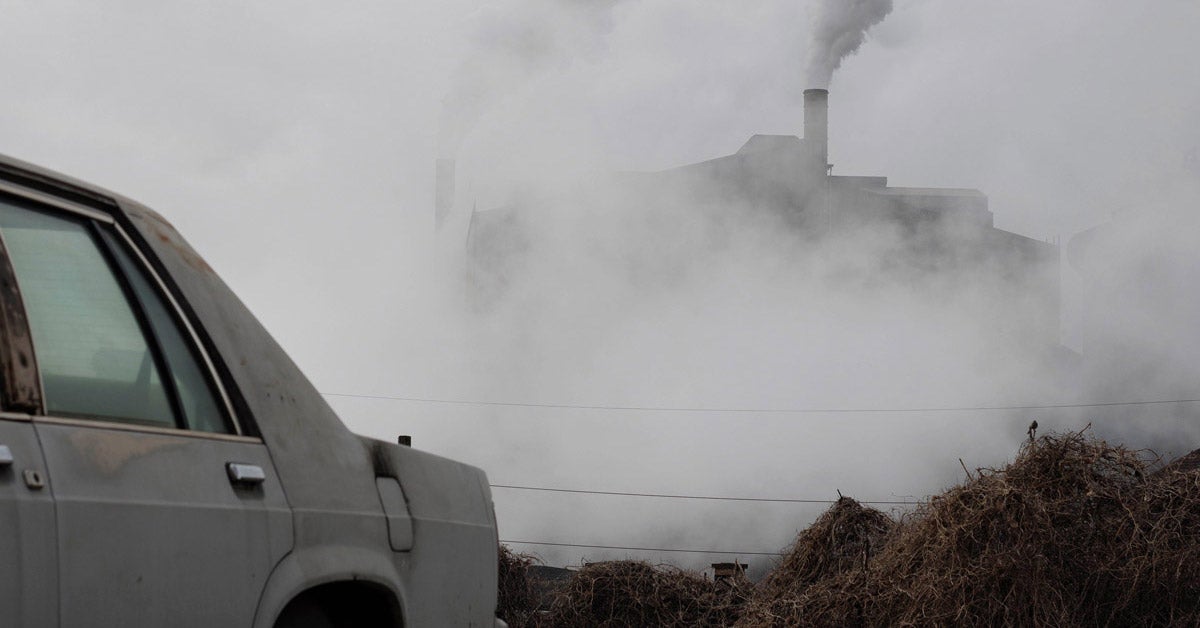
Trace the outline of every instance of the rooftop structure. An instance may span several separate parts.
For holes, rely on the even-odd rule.
[[[621,173],[605,188],[605,195],[648,215],[659,213],[658,221],[682,221],[678,207],[689,207],[708,216],[725,214],[736,217],[723,222],[732,231],[748,215],[776,221],[813,242],[833,234],[853,243],[854,235],[884,229],[897,233],[897,242],[878,272],[911,278],[953,274],[964,285],[986,285],[991,302],[982,307],[1004,323],[1002,333],[1045,346],[1057,346],[1059,331],[1059,246],[996,228],[986,194],[975,189],[890,187],[885,176],[837,176],[828,162],[828,91],[805,91],[804,138],[788,135],[754,135],[732,154],[661,171]],[[473,213],[467,238],[467,251],[474,284],[482,293],[497,294],[522,262],[522,253],[531,244],[532,222],[539,220],[529,206],[519,204]],[[561,199],[557,202],[583,201],[588,194],[581,191],[578,199]],[[598,207],[597,214],[613,208]]]

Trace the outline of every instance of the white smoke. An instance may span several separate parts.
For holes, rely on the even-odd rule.
[[[1023,413],[925,412],[837,413],[710,412],[694,408],[907,408],[1009,404],[1057,397],[1054,378],[1025,347],[1010,310],[992,307],[1015,289],[1000,273],[985,277],[952,268],[931,276],[901,270],[922,264],[907,255],[908,237],[900,226],[881,219],[819,240],[726,182],[702,177],[644,186],[642,177],[612,177],[564,187],[563,194],[529,195],[490,217],[509,225],[477,243],[496,253],[475,260],[475,307],[452,333],[467,358],[454,364],[455,386],[476,399],[580,404],[589,408],[461,408],[446,412],[443,424],[491,426],[497,433],[482,463],[497,483],[670,493],[684,489],[694,494],[836,497],[835,488],[863,499],[901,499],[930,492],[959,477],[958,456],[976,464],[993,464],[1015,449],[1031,419]],[[691,547],[767,552],[782,546],[822,508],[635,501],[496,491],[502,538],[649,547]],[[619,557],[629,553],[538,548],[550,565]],[[669,556],[670,560],[699,570],[711,556]],[[674,412],[629,410],[648,407],[676,407]],[[939,238],[955,239],[953,224]],[[1055,416],[1038,416],[1052,430]],[[453,340],[438,345],[449,354]]]
[[[611,30],[611,10],[620,0],[511,0],[490,3],[473,12],[469,18],[470,42],[468,51],[443,101],[439,127],[439,157],[454,158],[464,138],[487,110],[503,98],[552,68],[603,49],[606,34]]]
[[[423,355],[436,357],[430,367],[431,397],[578,405],[574,408],[451,405],[415,407],[403,418],[422,446],[482,465],[496,483],[606,490],[806,498],[836,497],[835,489],[865,499],[903,499],[927,494],[961,478],[958,457],[970,466],[998,464],[1015,450],[1033,417],[1047,430],[1076,429],[1099,417],[1091,410],[988,411],[972,406],[1180,397],[1184,392],[1141,387],[1110,396],[1086,394],[1026,348],[1014,318],[987,306],[1018,290],[949,273],[943,282],[914,282],[877,271],[895,266],[899,233],[878,224],[836,241],[815,243],[767,217],[720,185],[680,197],[632,194],[592,173],[577,182],[553,139],[530,132],[489,138],[494,127],[549,127],[529,104],[565,100],[554,78],[584,70],[594,52],[610,43],[606,30],[580,20],[589,9],[560,0],[506,1],[507,14],[476,14],[475,47],[446,105],[458,143],[480,115],[486,116],[465,155],[499,149],[482,163],[490,172],[535,163],[533,183],[478,207],[528,226],[500,248],[514,255],[474,267],[473,279],[495,274],[501,286],[448,307]],[[622,546],[769,551],[780,547],[823,508],[659,501],[500,490],[495,491],[502,538]],[[787,51],[793,59],[809,44],[808,87],[826,86],[836,68],[892,10],[892,2],[814,2],[812,40]],[[613,49],[654,38],[666,28],[695,33],[682,0],[650,22],[657,30],[635,31],[636,15],[618,15]],[[629,410],[641,408],[874,408],[894,411],[865,413],[663,412]],[[550,565],[627,556],[629,552],[536,547]],[[659,79],[644,56],[621,68],[621,86],[640,73]],[[666,555],[662,558],[702,568],[709,556]],[[571,143],[571,150],[600,152],[584,138]],[[901,411],[928,407],[962,407],[952,412]],[[1052,355],[1069,362],[1074,356],[1063,350]],[[1171,369],[1185,378],[1195,370]],[[650,11],[648,2],[628,8]],[[691,134],[712,132],[694,125]]]
[[[1084,397],[1103,401],[1196,399],[1199,376],[1200,332],[1194,322],[1200,317],[1200,299],[1190,287],[1200,275],[1200,258],[1193,239],[1200,224],[1193,209],[1200,195],[1200,181],[1162,185],[1161,197],[1115,214],[1112,219],[1071,239],[1068,249],[1072,270],[1081,276],[1084,301],[1079,327],[1084,358],[1081,371]],[[1104,437],[1145,446],[1167,456],[1180,455],[1195,447],[1200,437],[1196,403],[1165,403],[1092,409],[1087,417]]]
[[[845,58],[857,51],[864,42],[869,29],[883,20],[893,9],[893,0],[821,0],[814,9],[812,38],[810,42],[806,79],[806,86],[816,88],[827,88],[834,72]]]

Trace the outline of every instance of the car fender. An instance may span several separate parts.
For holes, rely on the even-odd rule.
[[[305,591],[317,586],[337,582],[368,582],[382,587],[394,596],[402,612],[408,607],[395,564],[376,548],[367,548],[339,545],[300,548],[283,558],[271,573],[264,589],[253,624],[254,628],[271,628],[287,603]]]

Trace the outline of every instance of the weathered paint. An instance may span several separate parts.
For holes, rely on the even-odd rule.
[[[118,474],[130,461],[139,460],[146,456],[157,453],[161,450],[184,445],[179,437],[158,436],[117,431],[83,429],[69,432],[66,437],[73,449],[70,453],[83,463],[88,465],[87,471],[103,476]]]
[[[26,471],[46,472],[32,423],[0,417],[0,443],[8,447],[12,454],[13,464],[0,467],[0,562],[0,626],[58,626],[57,598],[47,592],[57,592],[57,547],[54,506],[50,492],[27,490],[22,475]]]
[[[269,554],[277,561],[269,574],[254,573],[258,603],[253,626],[267,628],[291,597],[312,586],[342,580],[367,580],[391,592],[401,603],[409,626],[493,626],[496,595],[496,528],[487,479],[481,470],[416,450],[361,438],[350,432],[298,368],[234,294],[167,221],[147,207],[109,192],[0,156],[0,172],[16,172],[42,185],[92,200],[121,224],[158,272],[190,320],[226,382],[246,433],[261,436],[261,444],[188,436],[168,443],[160,434],[84,436],[73,435],[86,427],[44,424],[47,455],[78,456],[77,467],[51,468],[51,485],[57,487],[56,476],[76,478],[77,488],[63,487],[66,509],[61,511],[62,523],[74,529],[92,517],[112,517],[95,499],[99,476],[138,473],[153,493],[168,486],[170,473],[225,473],[221,467],[209,469],[202,450],[237,449],[227,460],[254,463],[274,471],[268,480],[271,502],[264,525],[243,518],[243,533],[254,539],[254,526],[267,525],[271,531]],[[114,581],[112,588],[83,598],[98,603],[105,595],[149,605],[143,614],[121,614],[111,608],[106,618],[124,625],[163,625],[162,601],[146,597],[135,579]],[[395,527],[406,514],[399,507],[384,511],[376,476],[398,480],[412,527],[412,551],[392,551],[388,515]],[[60,549],[77,572],[69,575],[63,590],[102,575],[88,566],[114,560],[94,547],[85,548],[78,562],[69,539]],[[168,531],[143,530],[154,547],[181,560],[201,560],[178,547]],[[176,459],[181,450],[200,469],[157,467]],[[171,626],[211,625],[182,613],[169,618]],[[278,533],[280,517],[286,511],[291,522],[286,540]],[[222,499],[214,484],[195,500]],[[63,623],[76,625],[82,616],[73,614]],[[219,625],[249,625],[249,618]],[[136,565],[122,572],[124,579],[136,571]],[[167,484],[152,478],[154,468]],[[192,529],[180,520],[178,531]]]

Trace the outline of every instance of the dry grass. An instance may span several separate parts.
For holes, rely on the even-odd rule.
[[[660,626],[665,627],[726,626],[736,621],[744,596],[743,587],[747,582],[717,583],[673,567],[652,565],[637,561],[614,561],[587,565],[574,576],[566,588],[558,594],[544,625],[557,628],[592,627]]]
[[[800,534],[777,567],[758,587],[758,596],[769,596],[802,589],[826,578],[855,569],[865,569],[870,559],[879,549],[896,524],[889,516],[875,509],[863,506],[849,497],[842,497],[809,527]]]
[[[1015,462],[1002,470],[982,470],[968,482],[930,500],[902,522],[863,569],[845,571],[809,587],[795,589],[771,600],[769,614],[748,614],[742,625],[803,626],[846,625],[1198,625],[1200,612],[1200,474],[1169,472],[1149,477],[1139,453],[1089,438],[1083,432],[1046,437],[1023,447]]]
[[[537,560],[531,556],[514,552],[507,546],[501,544],[499,555],[499,570],[497,610],[497,616],[507,622],[511,628],[522,628],[533,625],[532,620],[538,604],[537,594],[529,573],[529,568]]]
[[[1200,625],[1200,473],[1171,469],[1150,475],[1142,453],[1107,444],[1081,432],[1046,436],[1023,446],[1014,462],[1002,469],[981,469],[963,484],[934,497],[898,522],[845,497],[837,502],[795,541],[775,570],[754,588],[746,582],[729,589],[680,570],[634,562],[599,563],[580,570],[556,599],[547,625],[558,626],[924,626],[987,625],[991,626]]]
[[[778,566],[758,584],[739,624],[743,626],[771,625],[777,623],[776,619],[790,617],[795,598],[817,583],[847,572],[865,572],[873,555],[879,551],[896,524],[889,516],[875,509],[865,507],[849,497],[842,497],[807,529],[801,532]]]

